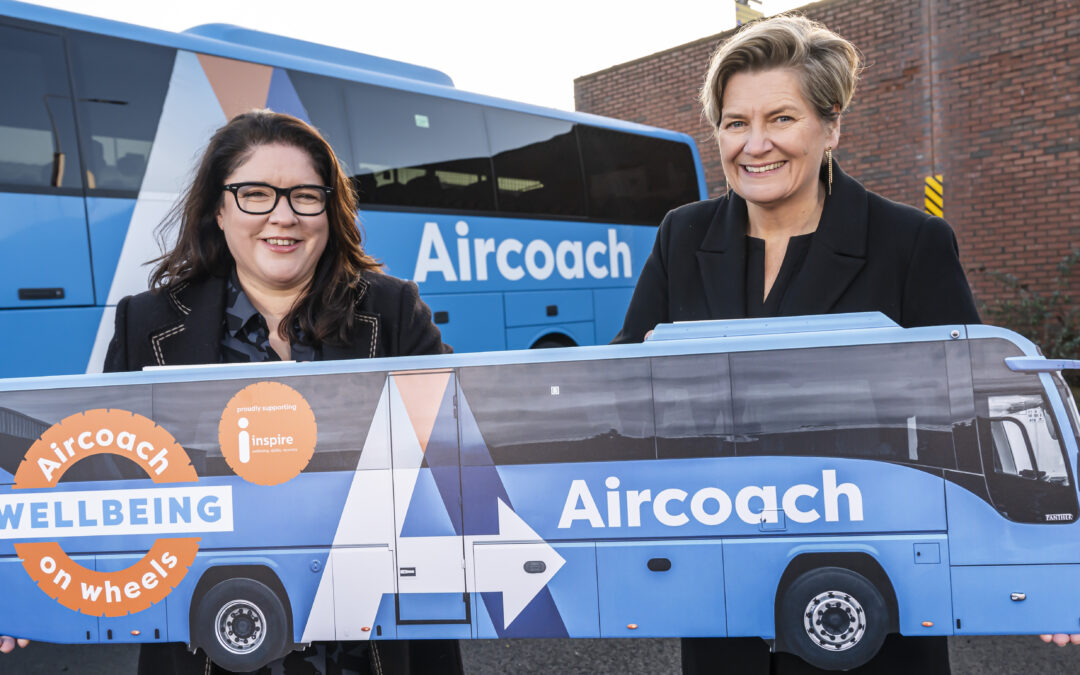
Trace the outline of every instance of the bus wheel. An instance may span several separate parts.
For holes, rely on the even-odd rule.
[[[807,571],[795,579],[785,591],[780,604],[777,631],[784,639],[790,651],[812,665],[827,670],[848,670],[864,664],[875,655],[883,643],[889,624],[889,616],[885,600],[874,584],[860,574],[841,567],[824,567]]]
[[[532,349],[544,349],[570,347],[576,346],[573,340],[561,335],[549,335],[540,339],[529,348]]]
[[[272,590],[260,582],[245,578],[224,580],[212,587],[203,597],[199,603],[195,620],[195,641],[203,648],[214,663],[230,671],[246,672],[258,669],[284,653],[287,642],[286,637],[288,622],[282,602]]]

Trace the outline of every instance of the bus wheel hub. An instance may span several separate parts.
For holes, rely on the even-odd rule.
[[[843,651],[856,645],[862,638],[866,630],[865,611],[856,598],[842,591],[825,591],[811,599],[804,614],[804,628],[814,643],[824,649],[832,651]]]

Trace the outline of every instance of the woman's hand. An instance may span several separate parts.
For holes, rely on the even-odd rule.
[[[0,636],[0,653],[5,654],[9,653],[15,649],[16,644],[20,647],[25,647],[29,644],[29,640],[25,639],[18,639],[8,636]]]
[[[1060,647],[1069,644],[1080,644],[1080,634],[1043,634],[1039,636],[1044,642],[1048,643],[1052,642]]]

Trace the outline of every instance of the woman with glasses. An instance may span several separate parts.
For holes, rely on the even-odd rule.
[[[179,223],[176,245],[156,261],[148,291],[119,301],[115,329],[105,362],[106,371],[138,370],[146,366],[287,360],[306,361],[440,353],[448,352],[414,283],[382,274],[379,263],[362,249],[354,190],[329,144],[312,127],[295,117],[258,109],[236,117],[212,136],[191,187],[166,224]],[[263,668],[261,672],[348,673],[460,673],[462,669],[457,641],[416,641],[383,643],[329,643],[294,652]],[[222,673],[201,654],[191,654],[179,643],[144,645],[140,654],[139,673]]]
[[[381,273],[380,264],[362,249],[354,191],[330,146],[309,124],[288,115],[258,109],[236,117],[212,136],[190,188],[167,223],[179,223],[176,245],[156,261],[148,292],[122,299],[117,306],[115,333],[104,364],[107,371],[136,370],[146,366],[280,360],[323,360],[449,352],[414,284]]]

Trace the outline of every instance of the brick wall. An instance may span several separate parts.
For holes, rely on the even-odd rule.
[[[851,107],[843,118],[841,141],[834,154],[848,172],[881,195],[922,208],[924,175],[944,174],[945,215],[958,234],[963,261],[978,299],[989,302],[1007,295],[985,272],[1012,273],[1033,290],[1049,291],[1057,263],[1080,244],[1080,3],[1075,0],[1039,0],[1025,4],[1009,0],[824,0],[799,10],[853,42],[863,53],[866,67]],[[574,83],[577,110],[683,131],[696,138],[711,196],[724,192],[724,179],[715,143],[696,101],[710,54],[732,30],[576,79]],[[1079,274],[1073,274],[1071,292],[1080,297]]]

